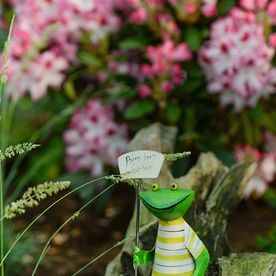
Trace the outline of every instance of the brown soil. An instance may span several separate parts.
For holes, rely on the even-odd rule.
[[[267,204],[260,200],[261,201],[250,201],[242,202],[236,210],[231,216],[228,223],[228,233],[229,241],[234,252],[249,252],[258,251],[255,246],[255,239],[257,235],[265,235],[271,230],[272,226],[276,224],[276,210],[268,206]]]

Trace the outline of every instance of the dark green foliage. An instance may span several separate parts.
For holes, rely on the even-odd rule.
[[[152,113],[154,111],[155,107],[155,103],[153,101],[147,100],[143,100],[145,101],[137,102],[136,102],[127,107],[124,114],[126,119],[138,119]]]
[[[256,247],[260,250],[265,251],[271,253],[276,253],[276,226],[275,224],[266,236],[262,236],[260,235],[256,237]]]

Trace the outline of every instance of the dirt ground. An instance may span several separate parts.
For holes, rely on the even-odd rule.
[[[75,272],[82,266],[109,248],[123,238],[129,221],[132,215],[135,199],[134,189],[126,185],[127,186],[119,186],[114,189],[113,194],[105,208],[97,211],[95,205],[84,212],[80,214],[78,218],[71,222],[55,237],[47,254],[36,275],[43,276],[51,275],[56,276],[65,276],[70,275]],[[242,203],[230,218],[228,229],[229,240],[234,252],[256,251],[255,244],[255,236],[259,234],[266,234],[276,221],[276,212],[261,201],[248,201]],[[71,214],[81,206],[78,197],[74,197],[65,201],[52,211],[45,215],[33,229],[33,235],[44,245],[49,237],[67,218]],[[80,274],[84,276],[87,275],[100,276],[104,275],[106,265],[118,252],[120,248],[117,248],[100,259]],[[39,254],[30,258],[30,265],[22,272],[22,276],[30,275],[33,269],[33,263],[35,263],[40,253],[38,250]],[[17,223],[22,227],[26,222],[24,218]],[[37,213],[33,210],[29,217]]]

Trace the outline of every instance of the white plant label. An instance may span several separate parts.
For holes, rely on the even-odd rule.
[[[129,152],[122,155],[118,158],[118,163],[120,174],[126,174],[128,178],[136,179],[137,178],[157,178],[161,169],[164,159],[164,155],[158,152],[146,150],[139,150],[137,151]]]

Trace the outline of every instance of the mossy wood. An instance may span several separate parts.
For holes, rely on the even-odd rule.
[[[210,252],[212,262],[209,266],[208,275],[248,275],[252,276],[256,275],[273,275],[276,270],[275,255],[269,254],[254,253],[254,266],[251,266],[252,261],[250,253],[236,256],[237,255],[230,255],[230,247],[228,242],[226,229],[228,216],[238,205],[248,182],[256,168],[256,164],[252,163],[237,164],[231,168],[225,166],[211,153],[201,153],[195,166],[184,176],[176,179],[172,176],[168,162],[164,162],[161,172],[158,179],[148,181],[149,183],[158,182],[164,187],[174,181],[178,182],[181,187],[196,191],[196,200],[191,209],[185,218],[200,237]],[[174,144],[177,131],[175,127],[168,127],[157,123],[139,131],[130,144],[129,150],[152,150],[164,153],[169,153],[173,152]],[[124,245],[120,252],[108,265],[105,274],[107,276],[129,276],[134,275],[132,261],[134,241],[128,241]],[[140,238],[140,243],[139,247],[145,249],[150,249],[154,246],[157,230],[157,223],[148,229]],[[140,218],[140,227],[147,225],[155,219],[142,204]],[[135,215],[136,209],[134,213],[127,229],[126,236],[132,235],[135,231]],[[145,276],[149,276],[151,272],[151,267],[148,265],[139,267],[139,274]],[[265,268],[267,263],[272,274],[265,274],[268,270]]]

